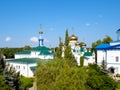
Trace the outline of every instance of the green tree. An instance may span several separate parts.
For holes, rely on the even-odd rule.
[[[103,40],[102,42],[105,43],[109,43],[113,41],[111,37],[110,36],[106,36]]]
[[[84,64],[84,56],[81,56],[80,59],[80,66],[82,67]]]
[[[103,60],[100,67],[101,67],[102,70],[106,70],[107,66],[106,65],[105,60]]]
[[[89,77],[87,79],[86,83],[86,87],[90,89],[91,90],[116,90],[114,89],[118,86],[116,86],[117,84],[111,77],[105,74],[103,74],[103,72],[101,68],[96,64],[90,64],[88,69],[88,73],[87,73]]]
[[[69,45],[65,47],[64,58],[68,59],[69,60],[75,60],[74,56],[73,55],[71,50],[71,46]]]
[[[21,87],[24,88],[28,89],[29,88],[33,86],[34,78],[29,78],[21,76],[20,79],[21,83]]]
[[[66,29],[65,38],[65,46],[68,46],[69,44],[69,38],[68,29]]]
[[[4,81],[3,75],[0,75],[0,90],[6,90],[5,79]]]
[[[10,64],[6,65],[4,72],[4,75],[6,83],[6,90],[11,90],[15,89],[16,90],[20,90],[20,79],[19,72],[16,72],[15,68],[14,68],[11,66],[8,65]]]
[[[59,47],[57,48],[56,55],[57,58],[62,58],[62,55],[63,43],[61,39],[61,37],[59,37]]]
[[[82,68],[77,67],[75,64],[75,62],[72,62],[74,65],[71,66],[71,64],[70,60],[66,59],[57,59],[53,61],[44,62],[40,62],[39,61],[38,66],[36,70],[36,76],[37,90],[87,90],[85,86],[85,82],[86,82],[87,75],[84,69]]]
[[[25,45],[23,48],[23,50],[31,50],[31,47],[29,45]]]

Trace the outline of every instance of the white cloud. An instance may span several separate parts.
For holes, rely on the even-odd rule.
[[[11,41],[11,37],[6,37],[5,41],[7,42]]]
[[[91,26],[91,24],[89,23],[84,24],[87,26]]]
[[[31,43],[32,42],[38,42],[38,37],[34,37],[36,36],[30,38]]]

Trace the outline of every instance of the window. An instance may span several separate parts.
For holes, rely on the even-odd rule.
[[[117,55],[116,60],[116,62],[119,62],[119,57]]]

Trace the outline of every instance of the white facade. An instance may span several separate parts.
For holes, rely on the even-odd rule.
[[[100,65],[101,65],[102,61],[104,60],[107,66],[107,69],[111,68],[109,67],[114,67],[115,71],[115,74],[119,73],[120,75],[120,49],[114,48],[106,50],[97,50],[97,64]]]
[[[34,76],[34,72],[29,68],[32,67],[36,67],[36,63],[32,64],[18,63],[12,62],[7,62],[7,65],[9,63],[10,66],[9,67],[13,66],[11,67],[15,68],[16,72],[17,72],[21,73],[19,74],[26,77],[33,77]]]
[[[82,65],[87,66],[88,66],[89,63],[95,63],[95,54],[93,52],[89,51],[87,51],[86,46],[87,45],[83,42],[80,42],[79,44],[78,39],[75,35],[73,35],[70,37],[70,40],[69,44],[71,47],[72,52],[74,56],[78,66],[80,66],[80,57],[83,56],[84,56],[84,64]],[[63,51],[63,53],[64,53],[64,52]],[[63,54],[62,55],[63,57]]]
[[[106,64],[107,68],[108,69],[112,68],[110,67],[114,68],[114,74],[120,74],[120,37],[119,39],[120,35],[120,29],[118,30],[117,31],[117,41],[112,42],[107,44],[101,44],[96,47],[97,53],[97,64],[100,65],[101,65],[102,61],[104,60]]]

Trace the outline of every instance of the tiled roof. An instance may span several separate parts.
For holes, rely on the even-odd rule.
[[[27,64],[31,64],[36,63],[41,60],[38,58],[19,58],[21,59],[17,59],[7,60],[7,62],[16,63]]]
[[[93,52],[86,52],[85,51],[84,56],[92,56]]]
[[[54,54],[48,51],[40,51],[42,52],[38,55],[52,55]]]
[[[44,46],[40,46],[33,48],[32,51],[49,51],[50,49]]]
[[[30,54],[31,52],[32,51],[36,51],[41,53],[38,55],[53,55],[52,51],[51,53],[50,50],[50,49],[44,46],[37,46],[39,47],[35,47],[31,50],[25,50],[21,52],[15,53],[18,54]]]
[[[81,47],[80,50],[80,52],[84,52],[85,51],[83,47]]]

